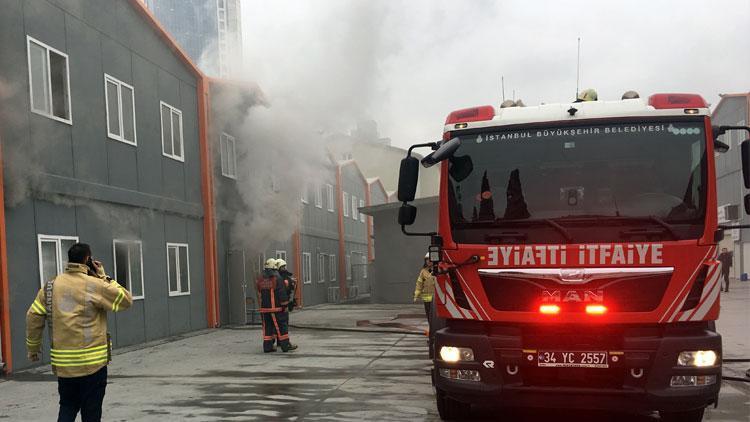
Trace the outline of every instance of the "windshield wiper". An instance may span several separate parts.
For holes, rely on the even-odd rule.
[[[495,225],[511,225],[516,224],[521,225],[529,223],[533,224],[536,223],[543,223],[553,228],[557,231],[569,242],[573,242],[573,238],[568,230],[558,223],[550,219],[522,219],[524,220],[517,219],[509,220],[499,219],[495,221]]]

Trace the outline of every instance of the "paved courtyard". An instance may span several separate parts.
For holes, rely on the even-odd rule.
[[[356,320],[380,321],[399,314],[407,316],[419,312],[419,307],[365,305],[322,306],[293,314],[291,320],[306,328],[292,328],[292,338],[301,348],[293,353],[262,354],[260,348],[260,330],[256,327],[214,330],[134,350],[120,351],[111,366],[104,415],[107,421],[202,420],[212,421],[227,420],[438,421],[430,380],[425,337],[416,333],[406,333],[378,325],[356,328]],[[47,370],[17,373],[12,379],[0,383],[0,419],[16,421],[54,421],[57,406],[56,380]],[[621,421],[659,421],[651,414],[638,417],[587,412],[545,412],[520,409],[500,411],[487,407],[475,409],[474,419],[518,421],[552,420],[577,422],[610,420]],[[750,393],[747,383],[727,382],[723,386],[719,409],[709,409],[706,421],[748,421]],[[728,331],[743,327],[734,320],[745,317],[744,332],[747,326],[747,300],[750,284],[744,284],[725,299],[725,306],[732,309],[732,323],[724,324]],[[727,332],[727,356],[747,356],[747,336]],[[743,363],[731,366],[738,375],[750,365]]]

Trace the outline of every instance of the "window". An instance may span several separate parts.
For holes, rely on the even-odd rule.
[[[303,204],[307,204],[309,203],[308,198],[309,185],[304,185],[301,194],[301,201]]]
[[[311,267],[311,254],[307,252],[303,252],[302,257],[302,275],[304,284],[310,284],[312,280]]]
[[[322,194],[321,187],[316,185],[315,188],[315,205],[318,209],[323,207],[322,200]]]
[[[275,259],[281,259],[285,261],[287,260],[287,255],[286,251],[282,250],[277,250],[275,253]]]
[[[349,217],[349,195],[347,192],[343,192],[343,204],[344,208],[343,210],[343,214],[345,217]]]
[[[331,281],[335,281],[337,272],[336,270],[337,268],[336,256],[334,255],[329,255],[329,265],[330,269],[329,274],[329,280]]]
[[[190,294],[190,284],[189,263],[188,244],[167,243],[167,262],[169,290],[169,296],[187,295]]]
[[[134,299],[144,299],[143,273],[142,256],[142,245],[140,241],[113,240],[114,260],[114,277],[116,281],[130,291]]]
[[[364,223],[365,221],[366,216],[360,212],[359,215],[360,222]],[[359,208],[363,208],[365,205],[364,200],[360,199],[359,202]]]
[[[135,111],[134,100],[134,88],[131,86],[109,75],[105,74],[105,96],[108,136],[113,139],[133,145],[137,145],[136,134]]]
[[[67,262],[67,252],[73,244],[78,243],[78,237],[72,236],[62,236],[38,235],[39,270],[40,280],[40,286],[43,287],[46,282],[53,279],[64,271],[64,263]]]
[[[183,140],[182,115],[181,111],[164,102],[160,102],[161,126],[161,131],[163,150],[163,155],[179,161],[184,161]]]
[[[357,206],[358,204],[357,197],[353,195],[351,197],[352,214],[351,212],[352,217],[355,221],[358,220],[358,210]]]
[[[321,253],[318,253],[318,282],[320,283],[325,282],[325,261],[326,255]]]
[[[345,257],[345,264],[346,278],[347,280],[351,280],[351,256],[352,255],[348,254]]]
[[[32,112],[43,115],[56,120],[71,124],[71,113],[69,85],[69,72],[68,55],[27,36],[30,98]]]
[[[236,139],[232,136],[225,133],[222,133],[220,137],[220,145],[221,165],[222,175],[229,178],[236,179],[237,177],[236,150]]]
[[[335,207],[334,202],[334,192],[333,185],[329,184],[325,184],[326,192],[327,207],[328,211],[333,212]]]

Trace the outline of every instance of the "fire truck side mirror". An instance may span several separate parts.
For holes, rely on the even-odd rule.
[[[432,153],[422,159],[422,165],[428,168],[436,164],[452,157],[461,144],[460,138],[456,137],[442,143],[438,149]]]
[[[742,170],[745,188],[750,189],[750,139],[747,139],[741,143],[741,150]]]
[[[418,179],[419,167],[419,160],[410,155],[401,160],[400,166],[397,197],[400,202],[409,202],[414,200],[416,192]]]
[[[399,209],[398,220],[398,224],[402,226],[406,226],[411,225],[415,222],[417,212],[417,208],[415,206],[404,203]]]

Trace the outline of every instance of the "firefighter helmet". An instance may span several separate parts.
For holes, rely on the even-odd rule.
[[[598,95],[596,91],[596,90],[590,88],[582,91],[578,94],[577,101],[575,102],[580,102],[597,101],[598,99]]]
[[[277,259],[276,262],[276,269],[281,269],[279,268],[287,266],[287,264],[285,260],[283,259]]]
[[[621,98],[622,100],[629,99],[636,99],[640,98],[639,94],[636,91],[630,90],[624,93]]]
[[[274,258],[270,258],[265,261],[264,269],[276,269],[276,261]]]

